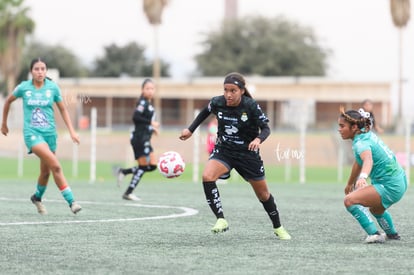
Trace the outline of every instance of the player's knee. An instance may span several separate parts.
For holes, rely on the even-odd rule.
[[[344,206],[347,208],[355,204],[354,199],[353,201],[352,196],[348,195],[346,195],[344,199]]]
[[[218,177],[211,174],[205,174],[205,172],[202,176],[202,181],[205,182],[213,182],[217,180],[218,178]]]
[[[257,193],[257,197],[261,202],[265,202],[269,200],[270,198],[270,193],[268,191],[265,191]]]
[[[56,163],[57,164],[53,164],[49,167],[51,172],[54,174],[58,174],[62,172],[62,168],[61,168],[60,164]]]

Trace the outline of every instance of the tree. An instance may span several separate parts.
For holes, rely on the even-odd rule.
[[[16,84],[16,80],[20,70],[20,68],[22,53],[25,43],[25,39],[27,35],[33,33],[35,26],[34,22],[27,14],[30,8],[22,7],[24,0],[2,0],[0,7],[0,74],[2,74],[6,82],[7,91],[11,92]]]
[[[92,76],[109,77],[118,77],[123,75],[134,76],[152,76],[152,63],[147,60],[144,55],[145,48],[134,42],[132,42],[123,47],[119,47],[115,43],[104,47],[105,53],[103,57],[97,58],[94,62],[94,67],[91,73]],[[169,64],[162,64],[161,75],[165,76],[169,76]]]
[[[34,41],[29,44],[25,48],[23,61],[22,66],[23,69],[20,72],[19,81],[26,79],[29,72],[28,62],[34,58],[41,57],[47,64],[49,69],[50,68],[58,69],[60,77],[80,77],[87,76],[89,70],[84,66],[83,66],[76,55],[68,49],[63,46],[59,45],[52,46],[41,43],[41,42]]]
[[[242,19],[224,20],[220,29],[205,34],[205,38],[201,44],[205,51],[195,57],[200,75],[208,76],[224,75],[234,70],[244,74],[268,76],[322,76],[326,74],[327,68],[326,60],[330,52],[318,45],[317,39],[310,28],[306,28],[282,18],[267,19],[263,17],[247,17]]]

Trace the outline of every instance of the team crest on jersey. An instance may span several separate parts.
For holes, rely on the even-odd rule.
[[[241,120],[244,122],[248,120],[248,118],[247,113],[243,112],[241,116]]]
[[[49,98],[50,96],[51,98],[51,90],[48,89],[47,91],[46,89],[45,96]]]

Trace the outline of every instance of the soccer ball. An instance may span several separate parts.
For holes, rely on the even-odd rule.
[[[161,155],[158,162],[158,169],[161,174],[165,177],[168,178],[172,178],[180,176],[184,171],[185,167],[185,163],[183,159],[180,154],[174,151],[168,151]]]

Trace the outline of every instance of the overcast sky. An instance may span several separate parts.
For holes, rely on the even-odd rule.
[[[398,31],[393,25],[390,13],[389,0],[239,0],[238,16],[253,15],[262,15],[268,17],[282,15],[301,24],[312,28],[323,46],[332,50],[334,54],[329,61],[330,65],[329,77],[350,80],[376,80],[395,81],[398,77],[398,54],[399,50]],[[36,22],[35,37],[47,43],[55,44],[59,43],[69,48],[87,64],[103,53],[103,47],[112,43],[122,46],[132,41],[148,47],[147,56],[152,57],[154,50],[154,32],[143,11],[142,0],[26,0],[25,2],[31,9],[31,16]],[[171,0],[163,13],[163,23],[159,29],[159,52],[163,60],[170,62],[172,76],[177,79],[187,77],[195,68],[192,57],[200,51],[199,43],[203,33],[217,28],[224,15],[224,0]],[[414,81],[414,37],[413,18],[403,32],[404,66],[404,76],[410,83]],[[410,13],[414,16],[413,2]]]

